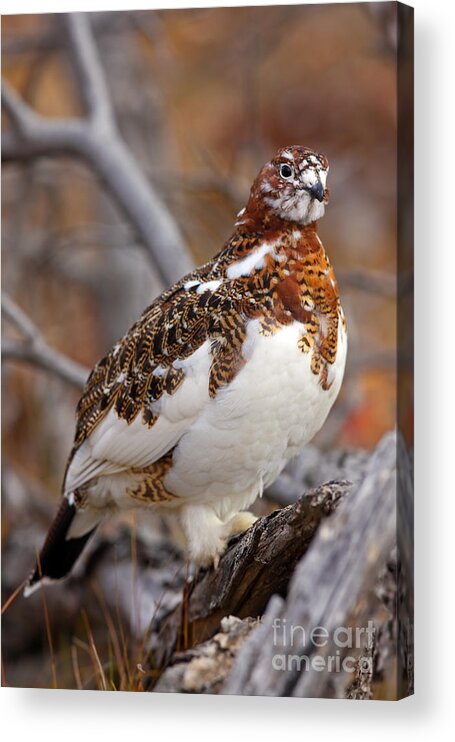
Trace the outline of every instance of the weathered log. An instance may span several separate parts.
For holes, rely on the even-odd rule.
[[[201,643],[216,633],[224,616],[233,615],[240,618],[261,616],[272,594],[285,595],[290,579],[297,564],[308,548],[321,522],[334,511],[352,486],[346,480],[328,483],[308,492],[295,503],[259,520],[244,534],[235,538],[222,558],[216,572],[212,569],[199,573],[193,581],[186,586],[182,603],[157,625],[152,627],[153,647],[150,655],[149,666],[151,677],[156,678],[162,668],[166,666],[174,652],[183,650]]]
[[[397,442],[395,433],[389,433],[382,439],[370,461],[363,481],[351,493],[333,515],[319,528],[310,548],[298,566],[292,579],[286,601],[276,596],[270,602],[260,627],[253,632],[241,650],[222,692],[231,694],[319,697],[350,695],[347,688],[349,678],[345,672],[330,672],[327,666],[321,670],[321,665],[330,656],[336,656],[338,647],[334,641],[334,633],[338,627],[348,627],[353,614],[357,621],[370,618],[371,608],[367,599],[360,601],[375,584],[395,544],[396,532],[396,468]],[[300,637],[304,637],[298,648],[298,654],[309,659],[309,665],[302,671],[298,663],[288,663],[289,658],[297,654],[291,631],[276,635],[276,629],[284,625],[301,629]],[[316,642],[311,639],[314,627],[322,627],[327,636],[326,642]],[[368,645],[353,653],[372,652],[373,635]],[[359,682],[359,694],[365,693],[365,682]],[[277,664],[275,658],[278,653],[283,660],[283,666]],[[358,697],[351,684],[351,697]],[[318,663],[312,664],[315,657]]]
[[[221,689],[233,665],[236,656],[247,637],[259,621],[252,619],[239,619],[233,616],[227,616],[221,620],[220,630],[214,637],[199,645],[182,653],[176,653],[173,658],[173,664],[165,670],[154,689],[157,692],[218,694]]]

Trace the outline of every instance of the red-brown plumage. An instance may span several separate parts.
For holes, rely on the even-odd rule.
[[[202,405],[217,410],[217,400],[241,378],[250,379],[243,388],[235,412],[248,407],[249,386],[259,380],[267,388],[267,360],[258,364],[257,371],[246,373],[257,346],[275,349],[272,378],[278,377],[287,357],[281,357],[280,337],[293,338],[283,347],[293,365],[303,369],[292,376],[295,392],[305,407],[306,397],[299,384],[318,400],[310,403],[308,415],[323,420],[335,398],[341,383],[346,351],[344,319],[334,273],[317,232],[317,220],[322,216],[329,197],[326,182],[328,163],[325,156],[303,147],[294,146],[281,149],[254,180],[247,206],[239,213],[233,234],[213,259],[183,278],[156,299],[120,341],[93,369],[79,404],[75,439],[65,477],[64,494],[71,499],[71,508],[80,513],[93,507],[99,520],[103,513],[99,498],[111,508],[109,483],[103,491],[103,481],[113,471],[128,480],[124,495],[125,507],[132,504],[183,506],[182,494],[171,487],[182,440],[188,442],[192,424],[160,451],[160,455],[142,466],[128,463],[123,450],[118,461],[110,451],[116,444],[113,429],[122,437],[120,447],[130,451],[130,440],[159,448],[162,402],[171,410],[169,420],[181,425],[178,403],[174,411],[171,405],[187,384],[187,373],[196,373],[191,363],[201,350],[206,353],[207,364],[201,372]],[[101,460],[91,458],[90,442],[106,424],[110,443]],[[197,445],[190,457],[191,472],[205,466],[203,446]],[[301,421],[297,419],[273,450],[283,450],[295,436]],[[217,476],[229,479],[236,466],[223,470],[223,458],[214,453],[213,465],[221,468]],[[261,399],[255,408],[259,427],[263,423],[264,405]],[[315,432],[319,423],[305,419],[303,429]],[[61,569],[49,563],[48,575],[61,577]],[[276,473],[285,462],[285,453],[271,468]],[[54,555],[52,533],[45,549]],[[338,341],[343,340],[341,359],[337,365]],[[254,436],[248,435],[244,445],[255,445]],[[262,488],[262,475],[258,472],[257,492]],[[230,428],[220,417],[220,430]],[[264,470],[272,464],[267,460],[259,464]],[[59,529],[59,546],[65,534]],[[245,422],[245,430],[253,423],[254,419]],[[214,544],[212,557],[220,551]],[[238,442],[229,442],[231,451]],[[238,482],[231,482],[234,491]]]

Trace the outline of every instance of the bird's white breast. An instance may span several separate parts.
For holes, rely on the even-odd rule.
[[[249,323],[243,350],[246,363],[228,385],[219,389],[214,398],[209,397],[208,384],[212,358],[210,340],[206,342],[186,360],[179,363],[185,372],[185,380],[173,395],[164,395],[155,406],[160,418],[151,429],[143,424],[140,415],[129,425],[112,410],[78,450],[68,470],[65,489],[70,497],[74,489],[88,482],[91,507],[104,507],[111,504],[131,508],[132,501],[126,494],[128,486],[137,486],[137,481],[126,471],[131,467],[148,467],[173,448],[173,463],[164,480],[165,488],[186,503],[210,503],[220,518],[225,519],[249,505],[278,475],[285,465],[321,428],[339,392],[344,371],[347,345],[345,332],[339,322],[337,357],[329,372],[330,389],[324,390],[317,375],[311,371],[311,353],[303,353],[297,345],[304,327],[299,323],[290,324],[271,336],[261,334],[258,320]],[[171,506],[179,506],[175,500]]]
[[[182,497],[203,501],[212,501],[219,498],[242,497],[249,503],[278,475],[288,460],[298,452],[321,428],[335,400],[341,386],[346,356],[346,335],[339,322],[338,350],[336,360],[330,371],[332,386],[328,391],[323,389],[317,376],[310,370],[311,354],[302,352],[297,345],[303,326],[296,322],[269,336],[259,333],[259,321],[250,322],[244,348],[245,364],[229,385],[219,390],[214,399],[208,399],[202,411],[183,436],[174,452],[173,465],[166,477],[165,484],[170,491]]]

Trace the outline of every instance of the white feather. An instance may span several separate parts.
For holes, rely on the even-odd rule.
[[[247,363],[228,386],[219,390],[215,398],[206,404],[180,442],[174,454],[173,465],[165,479],[166,488],[180,497],[197,502],[216,502],[223,499],[223,511],[229,510],[229,501],[234,512],[239,509],[239,502],[252,502],[262,489],[273,481],[291,457],[297,453],[321,428],[337,396],[343,376],[346,354],[345,335],[340,322],[338,355],[330,375],[334,381],[329,391],[322,388],[318,376],[311,371],[311,354],[302,353],[297,344],[302,330],[300,323],[289,325],[271,337],[260,334],[258,321],[250,322],[244,353]]]
[[[221,285],[222,281],[220,280],[211,280],[213,281],[209,281],[201,283],[198,287],[196,291],[196,293],[200,294],[208,290],[213,291],[214,291]]]
[[[285,256],[275,254],[276,241],[271,241],[269,242],[264,242],[262,245],[251,252],[244,258],[234,263],[227,268],[226,274],[229,279],[235,279],[244,276],[250,275],[253,271],[263,268],[265,264],[265,260],[264,259],[267,254],[271,254],[275,259],[284,260]]]
[[[207,340],[196,352],[178,365],[185,370],[185,379],[173,395],[164,394],[155,405],[155,412],[159,415],[156,423],[150,428],[142,422],[142,418],[140,414],[129,424],[111,409],[76,453],[68,470],[65,485],[65,492],[70,492],[82,486],[95,477],[117,474],[132,467],[148,467],[174,447],[181,437],[188,429],[209,401],[208,388],[208,375],[211,362],[210,344]]]

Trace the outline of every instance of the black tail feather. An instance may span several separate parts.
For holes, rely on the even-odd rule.
[[[32,593],[42,581],[51,580],[58,580],[68,575],[88,540],[93,533],[96,527],[79,537],[67,539],[66,536],[77,511],[75,505],[69,503],[67,499],[63,498],[61,505],[50,527],[44,544],[37,559],[37,563],[24,591],[26,596]]]

